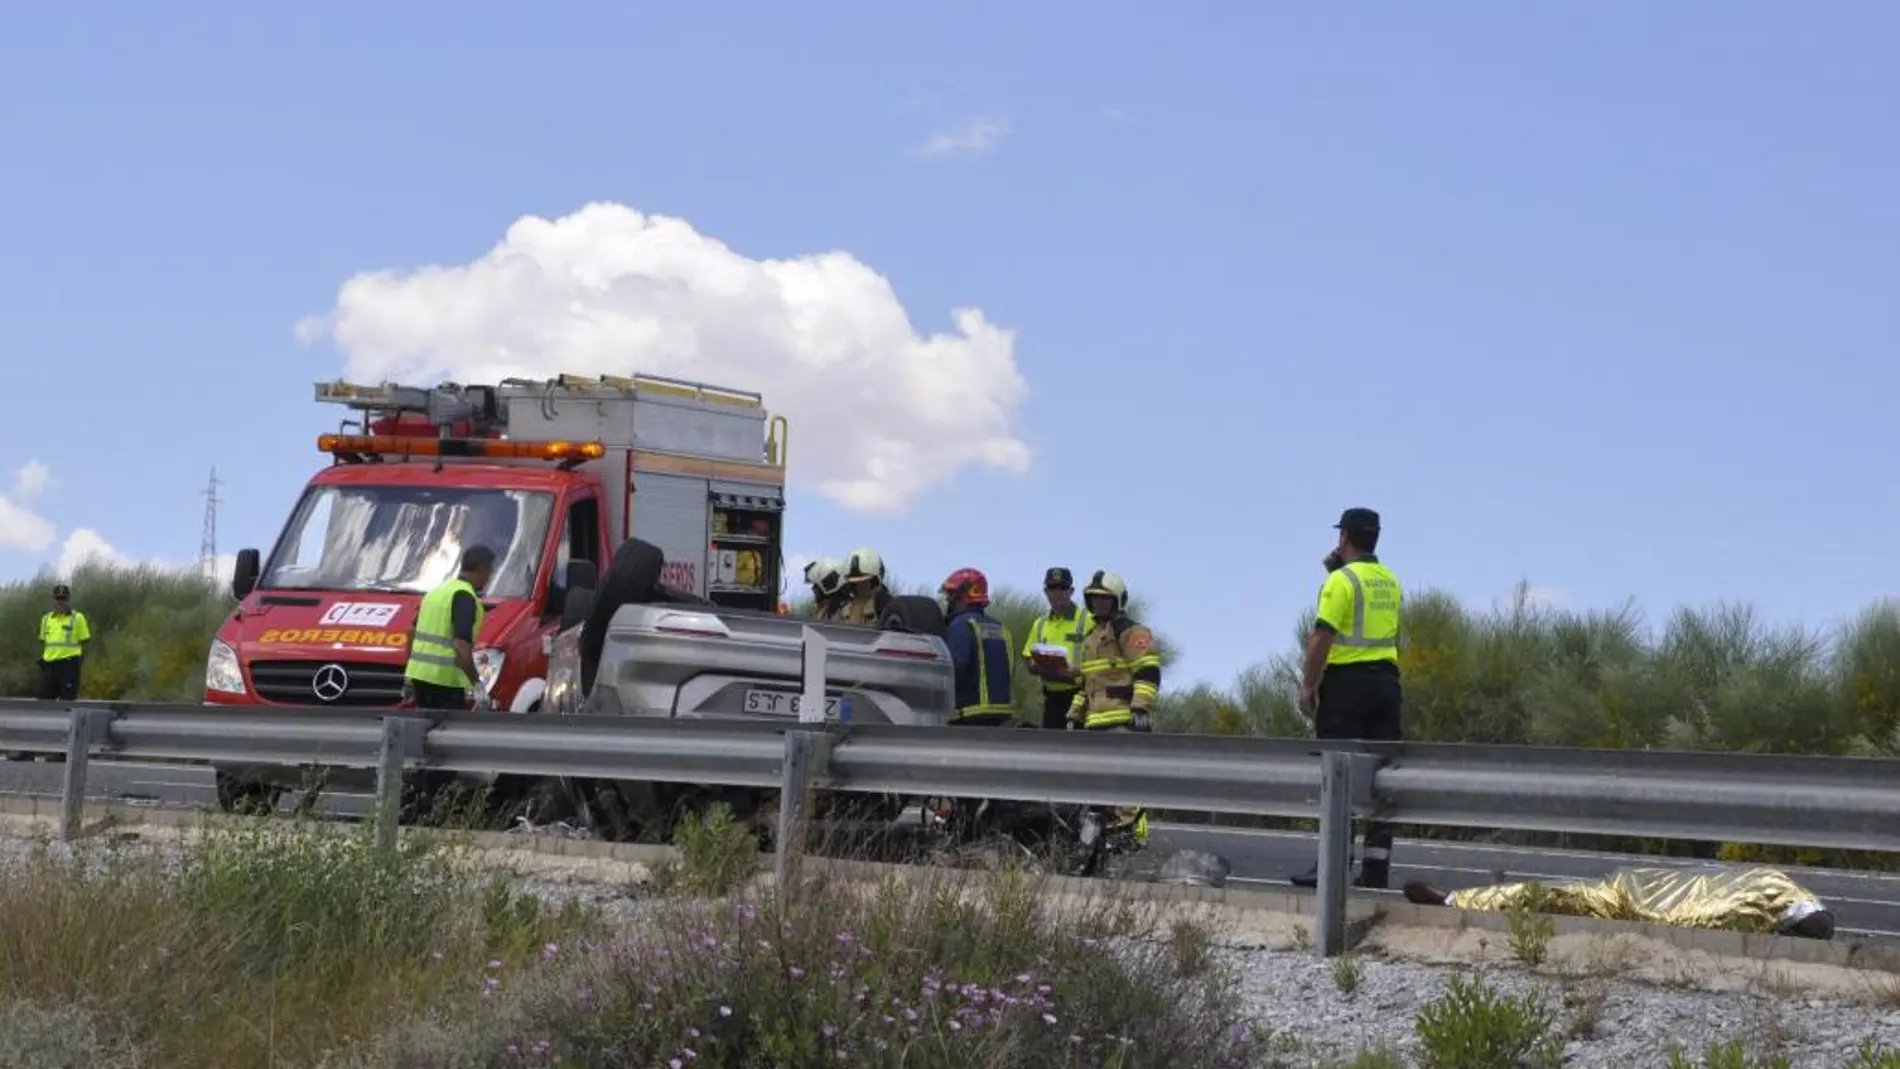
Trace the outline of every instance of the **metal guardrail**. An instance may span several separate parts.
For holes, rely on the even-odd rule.
[[[233,763],[376,768],[378,831],[393,838],[404,772],[411,769],[524,776],[683,782],[782,790],[781,836],[796,818],[806,789],[996,798],[1064,804],[1113,804],[1320,819],[1319,951],[1329,955],[1342,949],[1352,820],[1710,840],[1871,850],[1900,850],[1900,760],[1439,744],[1316,742],[1312,740],[762,722],[453,713],[432,719],[330,709],[0,702],[0,750],[65,753],[61,834],[78,833],[90,757],[194,759]]]

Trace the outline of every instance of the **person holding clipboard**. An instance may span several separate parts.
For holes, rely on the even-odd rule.
[[[1079,684],[1077,671],[1081,643],[1093,626],[1089,613],[1075,602],[1072,573],[1065,567],[1051,567],[1045,573],[1044,592],[1051,611],[1038,617],[1028,632],[1021,654],[1030,672],[1042,681],[1043,710],[1041,727],[1052,730],[1065,730],[1068,712]]]

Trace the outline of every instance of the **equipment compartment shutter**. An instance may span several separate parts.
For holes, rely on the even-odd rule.
[[[667,562],[661,582],[705,597],[708,517],[706,479],[645,472],[635,470],[632,537],[653,543],[664,551]]]
[[[760,484],[750,484],[721,481],[711,483],[709,495],[713,508],[761,512],[782,512],[786,508],[782,492],[778,488]]]

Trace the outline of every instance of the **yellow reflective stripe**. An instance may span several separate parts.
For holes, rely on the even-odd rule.
[[[967,620],[976,640],[975,653],[976,651],[975,666],[978,678],[979,699],[977,708],[987,708],[991,706],[985,646],[986,636],[977,619],[973,616]]]
[[[1337,635],[1334,641],[1341,645],[1352,648],[1381,649],[1397,649],[1398,639],[1396,634],[1388,638],[1368,638],[1365,633],[1366,627],[1366,604],[1363,584],[1351,566],[1347,565],[1339,570],[1352,588],[1353,607],[1349,634]]]
[[[1133,699],[1138,704],[1145,702],[1152,703],[1158,695],[1158,687],[1153,683],[1138,679],[1133,685]]]
[[[1145,654],[1127,663],[1132,670],[1139,670],[1147,668],[1161,668],[1162,662],[1158,655],[1152,654]]]
[[[1133,719],[1132,711],[1125,708],[1119,708],[1090,713],[1086,718],[1085,727],[1090,729],[1131,723]]]

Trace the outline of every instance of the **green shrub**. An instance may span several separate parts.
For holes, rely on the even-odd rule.
[[[1041,906],[1033,884],[1010,876],[929,882],[900,877],[868,888],[818,880],[801,884],[782,900],[771,892],[721,903],[664,899],[612,943],[568,962],[500,978],[505,999],[467,995],[492,1007],[478,1029],[453,1034],[439,1022],[397,1029],[359,1064],[390,1069],[489,1064],[516,1053],[538,1064],[587,1069],[680,1062],[710,1069],[746,1066],[955,1067],[1107,1066],[1128,1069],[1188,1064],[1235,1069],[1258,1064],[1263,1044],[1244,1021],[1230,975],[1212,966],[1186,976],[1160,927],[1152,941],[1099,938]]]
[[[1470,977],[1459,971],[1452,974],[1445,994],[1421,1007],[1414,1025],[1424,1069],[1494,1069],[1499,1066],[1529,1065],[1553,1068],[1560,1063],[1564,1039],[1557,1029],[1554,1015],[1535,994],[1512,998],[1493,990],[1479,973]]]
[[[0,1050],[69,1051],[84,1064],[111,1065],[110,1051],[136,1051],[141,1068],[309,1064],[336,1045],[381,1032],[424,1008],[484,963],[536,960],[548,942],[596,931],[584,911],[543,907],[469,866],[454,851],[406,844],[395,852],[377,849],[368,829],[262,821],[242,824],[208,823],[170,860],[150,849],[90,843],[74,848],[45,843],[0,865],[0,1019],[16,1022]]]
[[[196,574],[90,564],[80,567],[70,578],[74,607],[86,613],[93,633],[82,674],[81,697],[98,700],[198,701],[203,698],[203,674],[210,641],[235,603],[224,588]],[[35,693],[38,677],[38,621],[49,608],[53,578],[46,577],[0,585],[0,696],[28,697]]]
[[[1708,1043],[1700,1060],[1688,1059],[1679,1043],[1672,1043],[1666,1049],[1666,1065],[1671,1069],[1789,1069],[1792,1063],[1788,1056],[1777,1054],[1751,1056],[1742,1040],[1735,1039],[1724,1042]]]
[[[715,803],[706,813],[688,812],[678,821],[671,843],[679,855],[657,865],[653,873],[656,888],[662,892],[717,896],[732,893],[759,873],[760,850],[757,836],[752,828],[734,818],[731,808],[723,803]]]

